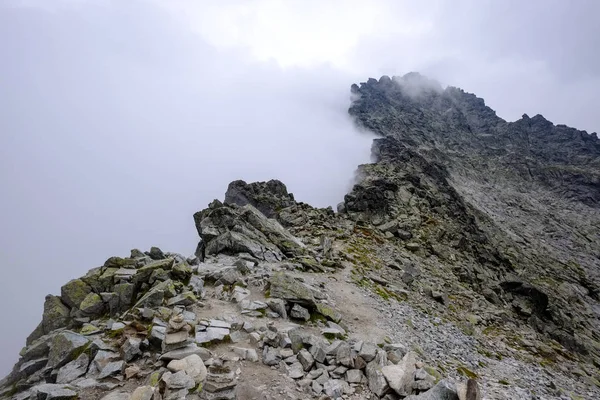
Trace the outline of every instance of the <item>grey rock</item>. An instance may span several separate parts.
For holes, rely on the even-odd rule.
[[[426,392],[419,395],[412,395],[405,398],[405,400],[459,400],[456,390],[455,385],[447,381],[442,380],[431,389]]]
[[[287,318],[286,304],[284,300],[276,298],[271,298],[267,300],[267,303],[270,309],[277,313],[281,318]]]
[[[388,382],[383,374],[382,369],[386,366],[387,362],[386,354],[382,351],[378,351],[376,357],[367,365],[366,369],[366,373],[368,384],[369,389],[378,396],[381,397],[387,393],[390,389]]]
[[[346,381],[349,383],[362,383],[365,378],[365,377],[362,371],[358,369],[350,369],[346,371]]]
[[[304,371],[305,371],[303,367],[299,362],[294,362],[296,363],[291,364],[288,371],[288,376],[293,379],[299,379],[303,378],[305,374]]]
[[[99,376],[98,374],[98,379],[103,379],[107,377],[118,375],[122,375],[125,367],[125,363],[122,359],[117,361],[111,361],[106,364],[101,370]]]
[[[198,301],[197,300],[197,299],[193,292],[189,291],[180,294],[168,300],[167,303],[170,306],[178,306],[176,305],[188,306],[193,304]]]
[[[153,400],[155,395],[155,388],[151,386],[140,386],[133,391],[129,400]]]
[[[205,361],[212,357],[212,356],[209,350],[198,346],[193,343],[185,347],[170,351],[161,355],[160,359],[165,361],[176,360],[182,359],[193,354],[196,354],[201,357]]]
[[[323,389],[326,395],[332,398],[332,399],[336,399],[341,398],[344,393],[343,387],[340,381],[336,379],[330,379],[323,385]]]
[[[120,392],[114,392],[110,393],[103,397],[102,398],[101,400],[130,400],[131,397],[129,393],[127,393],[119,391]]]
[[[302,365],[304,369],[304,371],[309,371],[313,366],[315,362],[315,360],[311,354],[306,350],[302,349],[298,354],[297,356],[299,361]]]
[[[165,352],[171,351],[180,348],[185,347],[191,343],[191,338],[189,337],[189,333],[185,330],[177,332],[169,333],[165,334],[165,338],[162,343],[162,351]]]
[[[48,361],[47,367],[58,368],[73,360],[73,357],[79,352],[89,345],[90,341],[89,339],[81,335],[71,331],[63,331],[53,336],[53,337],[49,344]]]
[[[344,342],[338,347],[336,354],[336,358],[337,362],[349,368],[354,368],[354,359],[350,345]]]
[[[32,396],[31,398],[43,400],[73,400],[77,398],[77,392],[71,389],[64,385],[60,384],[46,384],[48,383],[36,386],[31,389]]]
[[[226,336],[230,335],[230,331],[228,328],[214,327],[209,327],[204,331],[196,330],[196,335],[195,337],[196,343],[200,344],[209,343],[215,341],[220,341],[224,340]]]
[[[401,363],[394,365],[385,365],[381,370],[391,388],[400,396],[406,396],[411,394],[413,389],[413,379],[415,372],[416,355],[412,352],[408,352],[404,357]]]
[[[204,364],[202,359],[197,354],[193,354],[180,360],[174,360],[170,361],[167,367],[171,372],[176,372],[183,371],[190,377],[194,380],[195,384],[200,383],[206,379],[207,375],[207,370]]]
[[[281,361],[281,357],[278,349],[272,347],[266,346],[263,350],[263,363],[270,366],[277,365]]]
[[[358,353],[359,356],[367,363],[373,360],[375,357],[379,348],[376,344],[369,342],[364,342],[361,347]]]
[[[131,361],[142,354],[140,348],[142,340],[138,338],[130,337],[129,336],[121,347],[121,354],[123,359],[127,362]]]
[[[161,381],[163,381],[168,389],[190,389],[194,387],[195,383],[194,379],[183,371],[179,371],[175,373],[165,372],[161,378]]]
[[[298,304],[294,304],[290,312],[290,316],[293,318],[302,320],[307,321],[310,319],[310,314],[308,310]]]
[[[88,355],[83,352],[78,358],[66,364],[66,365],[59,369],[56,380],[56,383],[59,384],[69,383],[73,381],[86,373],[90,362],[90,359]]]

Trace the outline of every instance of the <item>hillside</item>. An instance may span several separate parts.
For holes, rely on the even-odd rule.
[[[299,399],[316,398],[437,400],[442,399],[600,399],[600,143],[595,135],[552,123],[538,115],[506,123],[479,98],[460,89],[442,86],[414,72],[401,77],[374,79],[351,87],[353,100],[349,113],[359,126],[378,135],[372,145],[372,163],[358,166],[356,183],[336,209],[319,209],[296,200],[282,182],[231,182],[222,202],[217,200],[192,216],[200,238],[195,254],[188,257],[154,248],[145,252],[135,249],[126,257],[114,257],[62,287],[60,296],[47,295],[42,320],[28,340],[12,373],[0,382],[0,397],[12,399]]]

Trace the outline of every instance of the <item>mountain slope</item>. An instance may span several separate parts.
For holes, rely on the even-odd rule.
[[[0,397],[11,399],[84,399],[99,400],[238,399],[375,398],[416,400],[545,399],[600,399],[600,257],[600,145],[595,135],[552,124],[540,116],[507,123],[475,96],[412,73],[400,78],[383,78],[352,86],[353,102],[348,112],[359,125],[380,135],[372,145],[373,163],[358,166],[356,183],[335,210],[319,209],[298,201],[282,182],[231,182],[222,202],[216,199],[193,217],[200,240],[194,255],[187,257],[153,248],[146,252],[134,249],[128,257],[115,257],[62,286],[60,296],[47,295],[40,324],[30,335],[12,372],[0,382]]]
[[[504,296],[522,318],[569,349],[598,360],[600,264],[600,142],[596,136],[564,126],[556,126],[539,115],[509,123],[501,119],[480,99],[452,86],[445,89],[415,72],[402,77],[372,79],[351,89],[356,98],[349,111],[359,124],[384,137],[373,144],[378,163],[362,168],[365,182],[381,180],[378,185],[394,185],[387,197],[387,209],[376,219],[397,220],[423,244],[427,255],[449,253],[467,264],[454,267],[455,273],[480,291],[491,289]],[[361,186],[355,192],[365,191]]]

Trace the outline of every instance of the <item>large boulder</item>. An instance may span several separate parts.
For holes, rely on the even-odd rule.
[[[57,329],[68,326],[70,309],[62,302],[60,297],[49,295],[45,299],[42,320],[43,333],[47,334]]]
[[[412,395],[407,397],[403,400],[459,400],[456,389],[455,385],[447,381],[442,380],[431,389],[419,395]]]
[[[202,240],[201,255],[231,254],[248,253],[258,259],[270,261],[278,261],[284,259],[285,255],[290,256],[301,255],[305,249],[303,243],[292,235],[275,220],[269,219],[250,204],[241,207],[234,205],[224,205],[215,199],[205,210],[193,214],[197,230]]]
[[[64,331],[55,335],[49,343],[48,362],[47,367],[57,368],[62,366],[71,361],[85,350],[90,343],[89,339],[81,335],[71,331]]]
[[[225,195],[225,204],[235,204],[241,206],[249,204],[253,206],[268,218],[276,218],[279,211],[296,203],[292,194],[288,192],[286,187],[280,180],[271,180],[267,182],[255,182],[249,184],[242,180],[238,180],[230,183]]]
[[[81,279],[73,279],[66,284],[61,287],[61,298],[63,302],[67,305],[72,308],[79,308],[80,304],[91,291],[92,293],[92,288]]]

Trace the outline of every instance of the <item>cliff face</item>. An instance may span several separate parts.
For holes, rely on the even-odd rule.
[[[540,331],[557,340],[571,350],[595,357],[599,356],[600,229],[600,142],[596,136],[561,125],[555,126],[540,115],[531,118],[526,115],[512,124],[503,120],[479,98],[454,87],[444,89],[415,72],[401,77],[386,77],[351,86],[355,100],[348,111],[360,125],[383,136],[372,145],[377,163],[360,167],[361,181],[346,198],[346,209],[372,221],[395,221],[421,245],[424,257],[433,254],[453,264],[453,272],[478,291],[493,291],[511,305],[517,315]],[[357,199],[377,190],[381,191],[381,203],[371,202],[371,208],[364,209]]]
[[[114,257],[63,286],[59,296],[47,295],[41,323],[27,339],[19,361],[0,383],[0,397],[20,399],[295,399],[316,398],[438,400],[443,399],[600,398],[600,144],[595,135],[552,124],[540,116],[507,123],[475,96],[412,73],[400,78],[383,78],[352,86],[353,102],[349,112],[359,125],[380,135],[372,145],[373,162],[358,167],[356,184],[335,210],[315,208],[296,200],[282,182],[231,182],[223,201],[215,200],[193,216],[200,240],[194,255],[187,257],[153,248],[146,252],[134,249],[128,257]]]

